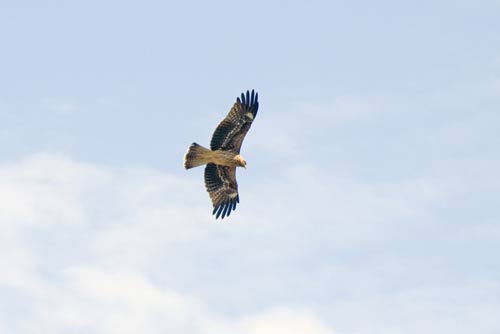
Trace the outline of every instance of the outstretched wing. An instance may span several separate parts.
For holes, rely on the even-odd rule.
[[[232,210],[235,210],[237,203],[239,203],[238,187],[235,175],[236,171],[236,167],[229,167],[208,163],[205,169],[205,185],[213,204],[213,214],[216,215],[216,220],[221,214],[223,219],[226,215],[229,216]]]
[[[251,125],[257,113],[259,104],[258,101],[258,94],[252,90],[251,93],[247,90],[246,95],[242,93],[240,100],[239,96],[228,114],[218,125],[212,137],[210,145],[212,150],[228,150],[239,154],[243,140]]]

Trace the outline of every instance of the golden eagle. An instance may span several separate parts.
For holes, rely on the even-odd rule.
[[[218,125],[212,137],[210,144],[210,150],[196,143],[190,145],[184,158],[184,167],[188,169],[202,165],[206,165],[204,177],[205,179],[205,186],[210,196],[214,208],[212,213],[218,218],[220,215],[222,220],[227,214],[228,217],[239,201],[238,186],[236,180],[236,167],[242,167],[246,168],[246,162],[239,153],[243,140],[251,125],[257,113],[259,105],[258,100],[258,95],[253,89],[250,93],[247,89],[246,94],[242,93],[237,99],[227,116]]]

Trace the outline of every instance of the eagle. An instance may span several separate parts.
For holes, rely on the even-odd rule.
[[[246,94],[242,92],[241,97],[237,97],[236,101],[225,118],[217,126],[212,136],[210,144],[210,150],[194,142],[188,148],[187,152],[184,157],[184,166],[186,170],[197,166],[206,165],[204,174],[205,186],[213,205],[213,213],[217,220],[220,215],[222,219],[233,211],[239,201],[238,185],[236,179],[236,167],[242,167],[246,168],[246,162],[240,154],[242,143],[256,116],[259,107],[258,94],[253,89],[250,93],[247,89]]]

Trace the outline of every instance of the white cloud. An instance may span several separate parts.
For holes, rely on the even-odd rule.
[[[82,223],[85,213],[79,198],[93,184],[88,184],[107,176],[106,172],[90,165],[79,164],[57,155],[38,154],[15,164],[9,164],[1,166],[0,183],[0,201],[3,207],[0,212],[1,228],[7,230],[24,225],[28,225],[75,224]]]
[[[305,310],[298,311],[293,309],[276,307],[259,314],[246,316],[234,321],[211,321],[207,324],[205,333],[222,334],[240,333],[241,334],[300,334],[304,333],[325,334],[332,334],[336,332],[333,329],[320,320],[316,315],[309,311]]]
[[[312,235],[303,242],[316,243],[315,238],[322,238],[338,245],[352,246],[371,241],[379,242],[394,237],[393,233],[399,233],[404,225],[411,225],[417,220],[424,221],[432,215],[433,206],[446,201],[449,194],[449,185],[433,177],[424,177],[394,181],[360,182],[333,170],[326,170],[307,163],[292,166],[284,169],[284,175],[259,184],[259,190],[251,191],[249,201],[251,207],[257,208],[259,216],[268,218],[248,217],[254,226],[266,231],[271,230],[275,232],[293,226],[298,229],[296,237],[301,238],[305,235]],[[268,194],[265,205],[258,193]],[[302,224],[306,221],[314,221],[316,224]],[[317,233],[318,228],[322,229],[323,233]]]
[[[168,263],[161,263],[165,252],[172,258],[181,256],[179,245],[193,241],[213,238],[206,227],[213,223],[206,205],[193,205],[192,196],[201,203],[208,204],[208,197],[204,194],[202,184],[141,167],[113,169],[77,162],[59,155],[38,154],[18,162],[0,166],[1,202],[1,234],[4,241],[0,249],[0,264],[5,274],[0,279],[0,290],[21,293],[30,301],[23,322],[17,322],[15,317],[0,318],[0,324],[11,331],[26,333],[41,331],[54,333],[75,332],[98,333],[155,333],[174,332],[215,334],[214,328],[238,328],[241,333],[274,333],[274,328],[321,328],[323,334],[329,327],[309,311],[295,311],[283,306],[277,317],[271,316],[275,311],[260,311],[229,318],[211,311],[205,301],[167,286],[168,277],[157,276],[156,282],[150,278],[150,271],[140,269],[152,264],[160,267],[159,274],[176,275]]]
[[[21,320],[12,306],[0,317],[0,326],[9,332],[24,333],[44,332],[57,333],[154,333],[175,332],[205,334],[241,333],[245,334],[294,333],[373,332],[415,333],[405,327],[405,323],[422,324],[414,328],[424,331],[435,326],[443,330],[456,328],[447,317],[436,318],[425,309],[440,311],[458,303],[450,296],[471,284],[457,281],[456,288],[443,299],[431,298],[443,281],[432,274],[437,267],[444,280],[464,274],[442,266],[442,250],[425,248],[421,255],[384,255],[385,245],[406,244],[404,250],[419,248],[430,237],[420,238],[436,225],[435,209],[446,210],[456,191],[455,179],[430,176],[392,181],[364,182],[334,170],[327,171],[312,164],[297,162],[271,178],[242,185],[242,203],[229,222],[215,222],[210,215],[210,203],[199,174],[179,176],[144,167],[110,167],[78,162],[60,155],[38,154],[20,161],[0,166],[1,219],[0,224],[0,265],[5,274],[0,277],[0,292],[9,297],[2,302],[13,305],[21,299],[24,306]],[[464,316],[463,328],[470,329],[474,322],[484,320],[486,328],[500,328],[490,315],[500,307],[496,302],[480,303],[478,296],[497,293],[499,287],[478,283],[467,298],[457,301],[477,306],[484,315],[464,306],[453,308],[454,316]],[[427,283],[416,295],[413,276],[427,269]],[[399,312],[400,321],[392,321],[393,305],[398,303],[408,310]],[[455,226],[463,226],[457,240],[463,242],[467,226],[455,221]],[[489,232],[474,226],[483,236]]]
[[[0,267],[3,273],[0,277],[0,286],[17,289],[30,293],[40,291],[42,285],[36,274],[37,266],[37,261],[36,257],[31,250],[11,242],[2,244],[0,256]]]
[[[140,332],[157,333],[174,332],[208,334],[238,333],[247,334],[304,333],[330,334],[334,331],[309,310],[295,310],[285,307],[267,310],[254,314],[237,317],[222,317],[210,311],[204,303],[197,299],[168,288],[156,285],[139,273],[130,271],[120,271],[103,268],[81,266],[65,269],[62,282],[55,286],[49,286],[42,299],[37,301],[38,308],[30,328],[53,333],[75,332],[96,333],[136,333]]]
[[[52,291],[40,305],[38,321],[47,332],[85,331],[89,333],[135,333],[139,332],[158,333],[166,331],[181,330],[185,327],[189,327],[193,317],[199,314],[199,304],[196,300],[182,295],[170,289],[162,289],[155,286],[142,275],[136,272],[80,266],[65,269],[62,284]]]
[[[328,312],[337,315],[337,328],[338,332],[373,333],[377,334],[388,333],[398,334],[411,333],[441,333],[445,332],[466,333],[472,332],[493,334],[497,331],[500,325],[497,315],[500,310],[500,306],[496,300],[500,291],[499,283],[490,281],[477,284],[466,284],[458,286],[452,283],[435,287],[421,285],[401,291],[389,291],[384,294],[364,294],[350,300],[332,304]]]

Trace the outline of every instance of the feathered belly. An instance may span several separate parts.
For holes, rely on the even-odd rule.
[[[236,167],[238,162],[234,159],[236,155],[235,153],[228,151],[217,150],[215,151],[207,151],[210,155],[210,162],[215,164],[220,165],[231,167]]]

